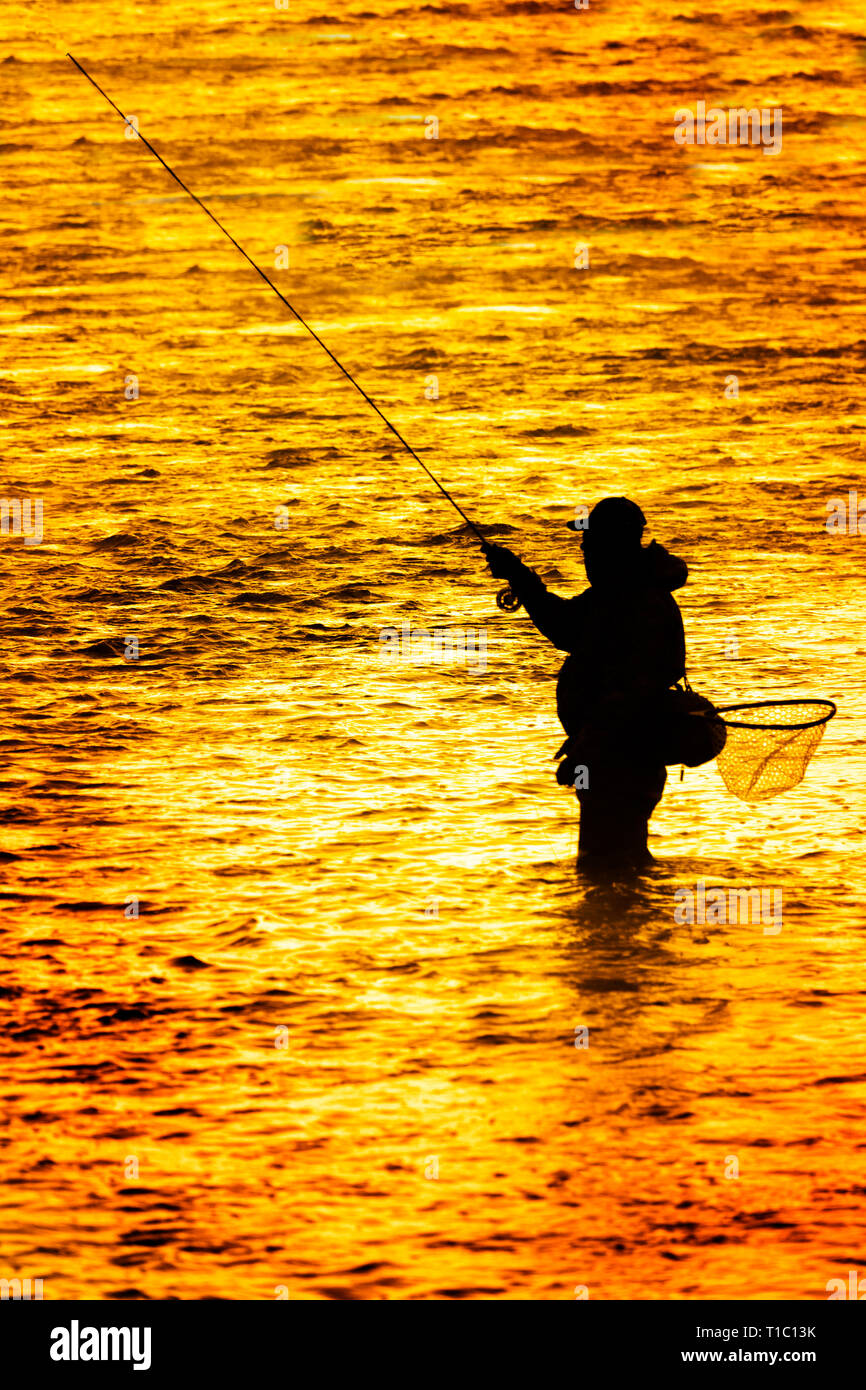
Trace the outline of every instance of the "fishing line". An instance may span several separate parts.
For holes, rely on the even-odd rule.
[[[466,514],[450,493],[435,476],[403,436],[348,370],[260,267],[244,249],[200,198],[186,185],[137,127],[134,121],[128,119],[116,104],[73,56],[68,52],[66,55],[123,120],[126,125],[136,131],[137,136],[182,189],[190,196],[243,256],[266,284],[270,287],[301,325],[312,337],[377,414],[475,534],[482,543],[488,544],[481,530]],[[497,594],[497,604],[502,596]]]

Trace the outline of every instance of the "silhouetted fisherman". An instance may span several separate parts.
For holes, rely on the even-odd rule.
[[[658,740],[666,691],[685,675],[685,644],[681,614],[671,592],[687,582],[687,565],[655,542],[644,548],[640,542],[646,523],[639,506],[624,497],[600,500],[584,524],[569,522],[571,529],[583,531],[583,560],[591,588],[568,600],[549,591],[538,576],[505,547],[485,543],[482,547],[494,577],[507,580],[540,632],[559,649],[569,653],[557,681],[557,712],[568,737],[557,756],[564,756],[556,777],[562,785],[575,785],[580,808],[578,862],[582,867],[604,871],[653,863],[647,847],[648,821],[662,794],[667,775]]]

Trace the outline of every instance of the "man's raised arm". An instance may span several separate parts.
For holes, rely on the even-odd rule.
[[[491,574],[496,578],[506,580],[514,593],[518,596],[534,624],[544,637],[560,650],[570,652],[575,648],[577,638],[574,605],[575,599],[566,599],[548,590],[537,573],[524,564],[508,548],[484,542],[481,548],[487,559]]]

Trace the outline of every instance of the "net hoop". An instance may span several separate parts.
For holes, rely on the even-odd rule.
[[[753,701],[717,708],[716,713],[723,717],[723,722],[730,727],[757,730],[795,731],[811,728],[825,723],[836,714],[837,708],[833,701],[825,699],[794,699],[790,700],[775,700]],[[738,710],[766,708],[772,708],[804,704],[822,706],[827,711],[815,719],[800,723],[773,724],[769,723],[756,723],[727,719],[727,714]]]

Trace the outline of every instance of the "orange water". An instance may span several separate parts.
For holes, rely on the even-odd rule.
[[[855,1],[794,10],[633,4],[344,5],[328,20],[320,4],[68,3],[4,7],[0,73],[5,195],[0,205],[3,495],[44,500],[43,544],[0,536],[4,638],[2,982],[5,1024],[2,1275],[44,1277],[46,1298],[506,1297],[814,1299],[863,1256],[864,757],[862,536],[826,532],[827,501],[866,486],[863,469],[865,20]],[[555,653],[521,615],[500,615],[477,551],[454,513],[316,346],[57,48],[71,50],[268,272],[464,504],[566,594],[585,583],[567,521],[575,505],[620,492],[638,499],[656,536],[691,564],[682,602],[693,682],[720,702],[803,694],[835,698],[841,708],[798,790],[756,808],[730,798],[712,767],[672,776],[652,828],[658,867],[638,888],[589,888],[574,876],[575,805],[553,782]],[[697,102],[783,108],[783,152],[676,145],[674,111]],[[674,890],[699,880],[782,889],[784,929],[674,923]],[[383,660],[380,633],[402,626],[481,630],[484,661]]]

